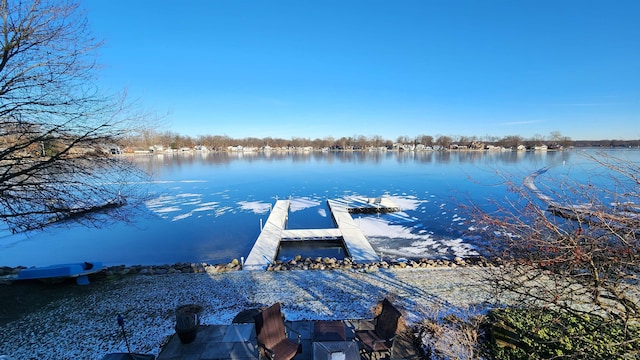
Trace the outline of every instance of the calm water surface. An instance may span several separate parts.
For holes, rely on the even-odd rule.
[[[581,150],[554,152],[321,152],[288,154],[272,153],[227,154],[223,153],[201,153],[136,157],[135,162],[152,176],[152,181],[141,185],[149,197],[140,208],[131,211],[131,218],[98,228],[89,228],[72,223],[54,225],[45,230],[13,235],[0,232],[0,266],[38,266],[69,262],[100,261],[108,265],[156,264],[182,262],[201,262],[220,263],[247,256],[260,232],[260,221],[266,221],[270,207],[278,199],[290,198],[292,202],[288,228],[333,227],[326,199],[348,199],[355,196],[371,197],[390,196],[403,208],[401,212],[383,215],[353,216],[378,253],[392,257],[426,257],[437,258],[477,254],[482,244],[463,205],[473,202],[487,207],[490,200],[502,200],[516,195],[507,190],[501,175],[507,175],[519,182],[528,174],[543,167],[551,169],[538,180],[543,183],[560,176],[583,181],[598,168],[586,163]],[[614,154],[640,163],[640,150],[616,150]]]

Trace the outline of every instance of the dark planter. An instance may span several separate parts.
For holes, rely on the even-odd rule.
[[[189,330],[180,331],[176,329],[176,332],[179,338],[180,342],[184,344],[188,344],[192,342],[196,339],[197,335],[197,326],[196,328]]]
[[[176,332],[182,344],[187,344],[193,342],[196,338],[199,325],[200,313],[202,310],[201,306],[193,304],[179,306],[176,310]]]

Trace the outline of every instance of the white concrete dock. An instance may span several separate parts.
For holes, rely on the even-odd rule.
[[[272,210],[266,222],[263,226],[262,230],[243,266],[243,269],[252,270],[256,270],[265,269],[267,265],[275,259],[285,226],[287,221],[290,204],[290,200],[278,200]]]
[[[377,199],[363,198],[363,200],[355,202],[356,206],[350,207],[348,203],[328,199],[328,203],[336,228],[318,229],[285,229],[289,211],[290,200],[277,200],[261,232],[244,264],[243,269],[248,270],[264,270],[272,262],[276,260],[279,247],[281,241],[342,240],[348,255],[354,262],[359,263],[375,262],[381,260],[350,214],[355,209],[376,207],[376,209],[385,208],[385,212],[392,211],[398,207],[388,201],[383,202]]]
[[[350,214],[348,208],[342,203],[332,200],[328,200],[328,204],[332,214],[335,224],[342,234],[343,239],[349,255],[355,263],[375,262],[380,261],[379,255],[377,255],[369,242],[361,231],[359,227]]]

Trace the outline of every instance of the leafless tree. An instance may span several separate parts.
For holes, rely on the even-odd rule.
[[[552,147],[569,146],[572,144],[571,138],[567,136],[562,135],[561,132],[557,131],[552,131],[549,136],[550,144]]]
[[[5,0],[0,3],[0,15],[3,20],[0,37],[0,212],[0,218],[14,231],[41,227],[52,221],[73,216],[85,215],[99,209],[119,205],[118,194],[122,189],[123,180],[137,170],[131,164],[109,154],[110,149],[117,152],[119,138],[130,131],[136,117],[125,107],[124,96],[112,96],[101,93],[95,85],[96,68],[95,51],[100,45],[89,33],[85,18],[76,3],[56,0],[10,1]]]
[[[371,137],[371,140],[372,146],[377,147],[375,148],[382,146],[384,139],[382,136],[378,135],[375,135]]]
[[[543,180],[545,169],[541,170],[526,178],[523,186],[517,181],[507,180],[516,197],[495,203],[495,213],[478,209],[479,221],[484,227],[494,257],[502,260],[504,266],[494,268],[487,273],[487,280],[500,294],[514,297],[517,303],[523,306],[546,307],[576,315],[588,315],[619,324],[626,329],[640,320],[640,294],[639,290],[640,246],[638,239],[640,232],[640,165],[628,159],[599,154],[586,156],[592,165],[588,182],[572,181],[568,178]],[[638,338],[629,338],[628,342],[639,342]],[[545,187],[537,183],[553,184]]]
[[[517,135],[509,135],[504,137],[497,143],[500,145],[506,148],[514,148],[514,149],[523,144],[523,139],[521,136]]]
[[[455,139],[455,141],[458,145],[463,146],[468,146],[471,144],[472,140],[472,139],[467,136],[458,136],[456,141]]]
[[[419,135],[418,138],[419,139],[418,142],[426,146],[433,146],[433,137],[429,135]]]
[[[447,149],[449,148],[453,141],[451,137],[444,135],[439,135],[436,139],[435,144],[444,148]]]
[[[525,141],[525,145],[528,147],[532,147],[541,145],[545,144],[545,136],[544,136],[540,134],[533,134],[529,139]]]

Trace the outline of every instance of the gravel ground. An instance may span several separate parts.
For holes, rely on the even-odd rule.
[[[455,312],[466,312],[471,308],[483,310],[491,299],[490,291],[479,285],[480,267],[469,266],[453,268],[387,269],[370,272],[348,270],[318,271],[284,271],[280,272],[238,271],[210,274],[134,275],[94,281],[85,291],[72,291],[70,296],[59,296],[46,305],[32,309],[5,323],[0,330],[0,360],[3,355],[13,359],[98,359],[110,352],[127,352],[126,344],[116,320],[118,314],[124,315],[126,332],[132,352],[157,354],[174,332],[174,310],[178,305],[193,303],[203,306],[202,324],[229,324],[236,315],[244,309],[266,306],[276,302],[283,302],[283,312],[288,320],[345,319],[372,318],[372,309],[377,301],[387,296],[392,298],[396,306],[402,310],[408,323],[414,323],[434,308]],[[77,285],[64,284],[69,287]]]

